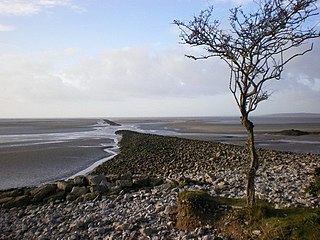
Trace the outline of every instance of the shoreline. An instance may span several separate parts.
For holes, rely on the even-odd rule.
[[[0,189],[8,189],[13,187],[32,186],[47,182],[56,179],[68,179],[79,175],[91,173],[97,166],[113,158],[119,149],[117,137],[114,133],[117,129],[129,129],[145,133],[154,133],[167,136],[176,136],[182,138],[224,143],[242,146],[246,145],[246,134],[241,125],[230,121],[228,124],[219,122],[209,121],[197,118],[193,119],[155,119],[125,120],[118,122],[123,124],[123,126],[108,127],[108,130],[104,133],[105,125],[91,124],[91,133],[100,128],[101,131],[99,138],[86,141],[80,138],[74,139],[69,142],[64,141],[48,142],[39,143],[28,149],[23,146],[19,146],[19,152],[9,153],[18,147],[7,150],[3,143],[0,153],[0,162],[4,169],[9,166],[8,170],[4,172],[0,170],[0,174],[9,183],[13,183],[10,187],[4,181]],[[319,135],[309,135],[296,137],[273,135],[268,133],[285,129],[291,127],[306,131],[320,131],[320,123],[313,122],[307,125],[303,123],[277,124],[267,124],[258,122],[256,126],[256,144],[258,148],[274,150],[285,152],[298,152],[320,154],[320,146]],[[65,133],[75,129],[87,131],[89,127],[81,125],[88,122],[93,123],[96,121],[84,119],[74,123],[73,120],[49,121],[44,121],[39,127],[38,131],[46,127],[48,123],[53,124]],[[26,184],[16,184],[25,169],[30,169],[31,177]],[[76,144],[92,146],[90,151],[86,154],[81,149],[75,150]],[[101,139],[101,134],[105,134],[105,139],[107,143],[105,147],[97,147]],[[30,159],[38,150],[40,154],[36,154],[37,157],[42,156],[44,160]],[[47,170],[46,160],[58,170],[58,172],[53,168]],[[10,155],[9,161],[4,162],[1,157]],[[12,179],[13,172],[18,172],[19,177]],[[32,168],[35,160],[37,164],[38,171]],[[41,182],[37,180],[37,176],[45,176]],[[19,166],[17,159],[23,159],[22,166]],[[54,150],[52,146],[60,147],[61,151]],[[79,156],[80,165],[74,160]],[[26,123],[30,124],[33,122],[29,119]],[[69,169],[67,173],[63,164]],[[64,152],[66,156],[60,159]],[[52,175],[53,170],[58,174]],[[90,162],[85,158],[91,158]],[[50,126],[49,132],[53,131]],[[51,160],[57,162],[52,164]],[[68,151],[65,148],[71,147]],[[51,176],[46,176],[47,172]],[[47,146],[51,148],[46,150]],[[10,129],[8,127],[7,134]],[[62,146],[65,144],[69,146]]]
[[[86,193],[77,201],[68,201],[64,199],[46,200],[37,204],[17,207],[10,209],[0,209],[0,220],[3,224],[0,238],[25,239],[36,237],[43,238],[100,239],[147,239],[155,237],[162,239],[200,238],[209,239],[218,237],[222,239],[230,239],[224,232],[225,225],[218,229],[214,227],[205,227],[200,230],[181,231],[175,228],[175,224],[177,212],[177,194],[182,191],[205,191],[212,196],[232,198],[243,198],[245,194],[245,172],[247,165],[248,154],[244,147],[219,143],[140,133],[125,130],[117,132],[122,135],[119,154],[95,169],[87,179],[108,179],[106,183],[110,192],[96,195],[87,187],[75,185],[71,190],[64,190],[63,194],[70,194],[77,189],[87,189]],[[313,172],[320,162],[320,155],[314,154],[302,154],[259,149],[258,154],[263,160],[257,173],[256,182],[256,191],[257,197],[274,204],[275,208],[307,207],[316,212],[320,205],[320,199],[305,192],[305,187],[312,181]],[[151,179],[160,179],[156,185],[133,186],[134,178],[137,180],[142,177],[144,184],[150,184]],[[36,191],[43,190],[43,186],[39,186]],[[117,179],[114,186],[111,178]],[[94,198],[85,198],[94,194]]]
[[[255,127],[255,140],[257,148],[261,148],[286,152],[309,153],[320,154],[320,134],[312,134],[300,136],[289,136],[274,134],[272,133],[284,130],[295,129],[308,132],[320,132],[320,122],[318,123],[313,123],[307,124],[303,123],[277,124],[257,124]],[[243,146],[247,143],[247,133],[240,124],[205,123],[201,121],[192,120],[190,121],[183,121],[165,124],[166,129],[178,132],[177,136],[192,139],[218,142]]]
[[[107,147],[103,150],[110,155],[108,156],[107,156],[93,163],[93,164],[86,168],[69,177],[65,178],[67,180],[75,178],[76,176],[87,175],[94,171],[97,167],[110,160],[116,156],[119,152],[119,139],[122,139],[119,137],[114,137],[116,138],[112,139],[114,142],[115,143],[109,146],[105,146]]]
[[[89,140],[75,140],[71,141],[37,145],[38,146],[12,147],[1,147],[0,160],[1,167],[0,172],[1,180],[0,189],[6,189],[29,186],[34,186],[59,179],[63,179],[76,174],[89,166],[102,159],[110,156],[110,153],[104,151],[105,147],[99,146],[101,141],[111,145],[111,139],[93,139]]]

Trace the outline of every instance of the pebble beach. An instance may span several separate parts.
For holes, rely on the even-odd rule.
[[[246,195],[244,191],[245,169],[248,163],[246,149],[241,146],[204,141],[177,138],[137,133],[129,131],[119,131],[122,138],[120,144],[120,153],[94,170],[93,174],[113,175],[117,174],[146,175],[163,179],[162,183],[155,186],[126,190],[121,190],[114,194],[103,196],[99,199],[84,201],[72,201],[58,200],[8,209],[0,208],[0,239],[230,239],[222,231],[209,226],[189,231],[183,231],[175,229],[176,200],[177,193],[184,190],[196,190],[201,189],[215,196],[222,196],[236,198],[242,198]],[[284,208],[292,206],[319,207],[319,198],[306,193],[305,189],[312,179],[315,168],[319,166],[319,154],[282,152],[270,150],[258,149],[260,165],[256,180],[256,186],[257,196],[272,203],[278,208]]]

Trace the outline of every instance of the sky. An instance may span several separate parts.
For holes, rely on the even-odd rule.
[[[225,63],[218,58],[195,61],[184,56],[197,50],[179,43],[179,29],[173,24],[174,20],[188,21],[212,4],[215,8],[214,17],[222,21],[227,21],[230,7],[241,5],[245,8],[249,8],[252,1],[246,0],[24,0],[0,0],[0,118],[51,117],[165,117],[188,116],[239,116],[239,110],[228,87],[229,71]],[[255,111],[255,115],[279,113],[320,113],[320,40],[314,42],[314,51],[296,59],[287,66],[281,80],[271,82],[266,86],[272,94],[269,100],[261,103]],[[313,21],[320,23],[319,15]]]

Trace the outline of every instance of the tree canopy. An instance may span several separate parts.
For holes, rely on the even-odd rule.
[[[213,6],[202,12],[191,21],[186,23],[177,20],[173,22],[180,28],[181,32],[180,36],[183,44],[202,47],[206,50],[206,54],[200,56],[186,55],[194,60],[205,59],[212,57],[219,57],[228,64],[230,69],[229,88],[233,95],[239,108],[241,115],[240,122],[248,132],[248,147],[250,154],[250,164],[248,168],[247,179],[247,200],[248,206],[252,206],[255,202],[255,175],[259,165],[258,157],[255,150],[254,133],[254,125],[249,119],[249,114],[256,109],[260,102],[269,99],[270,93],[264,87],[265,83],[271,80],[279,80],[286,64],[295,58],[305,54],[313,49],[312,43],[308,43],[308,40],[320,37],[320,32],[316,25],[312,25],[308,22],[310,18],[318,15],[317,0],[255,0],[256,8],[254,12],[246,13],[242,7],[237,7],[230,10],[230,28],[222,28],[219,20],[212,20],[214,10]]]

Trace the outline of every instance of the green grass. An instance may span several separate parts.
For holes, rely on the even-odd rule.
[[[320,239],[320,209],[306,208],[301,207],[281,209],[275,209],[273,205],[265,201],[258,200],[255,206],[251,209],[247,209],[245,199],[237,199],[222,197],[213,197],[206,193],[201,191],[184,191],[179,193],[179,198],[185,200],[196,203],[196,205],[204,206],[212,204],[216,206],[228,206],[218,216],[215,220],[222,232],[230,236],[231,239],[238,239],[240,235],[244,239],[252,239],[271,240],[275,239],[282,240],[313,240]],[[260,234],[256,235],[253,233],[256,229]],[[211,214],[209,210],[207,214]],[[236,231],[233,229],[239,229]]]
[[[252,238],[257,239],[269,240],[273,239],[286,240],[315,240],[320,238],[320,209],[304,208],[300,207],[298,208],[276,209],[270,204],[263,202],[259,202],[251,210],[245,209],[239,211],[237,216],[241,219],[247,221],[248,225],[248,233]],[[252,234],[253,230],[260,230],[261,234],[259,236],[255,236]]]

